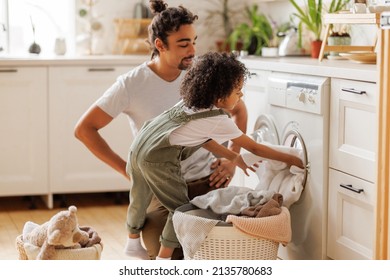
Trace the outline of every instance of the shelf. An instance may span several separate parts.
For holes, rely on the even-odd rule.
[[[113,52],[115,54],[123,54],[121,55],[130,54],[145,54],[149,52],[149,48],[145,42],[148,36],[148,27],[151,22],[151,19],[145,18],[141,19],[121,18],[115,18],[114,21],[116,34],[116,38],[114,43]]]
[[[329,46],[327,41],[330,34],[332,24],[361,24],[368,25],[373,24],[377,25],[379,31],[380,13],[362,13],[358,14],[348,13],[340,13],[338,14],[326,14],[324,17],[324,23],[326,27],[325,32],[325,36],[323,40],[319,56],[319,62],[323,59],[325,52],[330,51],[342,52],[359,51],[364,51],[371,52],[375,51],[377,41],[376,37],[374,44],[370,46],[361,46],[339,45],[335,45]]]

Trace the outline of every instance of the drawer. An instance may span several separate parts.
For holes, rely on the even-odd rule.
[[[328,214],[328,232],[327,253],[328,257],[338,260],[367,259],[372,259],[373,255],[374,238],[375,230],[375,222],[374,207],[376,199],[376,193],[374,184],[346,174],[336,170],[330,169],[329,174]]]
[[[376,102],[377,94],[377,87],[375,83],[371,83],[339,79],[332,79],[331,84],[330,126],[330,140],[329,144],[330,152],[330,167],[334,168],[359,177],[374,183],[376,174],[376,168],[377,126]]]

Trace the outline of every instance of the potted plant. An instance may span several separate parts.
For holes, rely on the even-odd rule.
[[[328,38],[328,45],[350,45],[351,43],[350,29],[350,25],[340,24],[336,25],[332,24],[330,27],[330,34]],[[338,1],[333,0],[330,5],[328,11],[328,13],[335,13],[345,8],[347,4],[348,4],[350,0],[336,0]],[[338,56],[340,54],[337,52],[330,52],[330,55],[334,57],[334,56]]]
[[[242,42],[243,46],[243,50],[248,51],[248,54],[252,54],[259,55],[262,53],[262,49],[266,47],[276,49],[276,55],[277,53],[277,48],[279,43],[279,39],[276,35],[280,30],[276,27],[276,23],[263,14],[258,12],[258,7],[255,3],[253,6],[245,8],[249,21],[249,23],[244,22],[235,27],[229,38],[229,41],[232,49],[238,42]],[[271,53],[275,54],[271,49]]]
[[[329,36],[328,39],[328,45],[351,45],[351,37],[349,33],[348,26],[344,25],[340,25],[342,26],[338,29],[333,26]],[[338,52],[331,51],[329,54],[328,58],[336,58],[340,55],[339,54]]]
[[[322,0],[305,0],[305,8],[303,9],[297,4],[296,0],[289,0],[290,2],[295,8],[297,12],[292,14],[300,20],[298,26],[298,30],[299,38],[298,43],[299,47],[302,47],[302,30],[304,25],[314,36],[314,39],[311,44],[312,51],[311,56],[314,58],[318,58],[320,48],[322,43],[321,39],[322,23],[322,11],[323,7],[322,4]]]
[[[305,7],[304,9],[299,6],[295,0],[289,0],[296,10],[293,16],[297,17],[300,21],[298,25],[299,41],[299,46],[302,47],[302,30],[304,25],[314,36],[314,38],[311,44],[312,52],[311,56],[314,58],[318,58],[322,42],[321,38],[322,26],[323,28],[322,19],[322,13],[324,9],[322,0],[305,0]],[[347,5],[350,0],[332,0],[328,9],[328,13],[334,13],[343,9]]]

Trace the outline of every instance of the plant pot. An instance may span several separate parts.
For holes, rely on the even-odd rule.
[[[276,47],[263,47],[261,51],[261,55],[264,57],[277,57],[278,55],[278,48]]]
[[[316,40],[311,42],[311,57],[313,58],[317,58],[319,57],[320,49],[321,51],[322,41],[320,40]]]
[[[332,36],[328,37],[328,44],[329,46],[336,45],[351,45],[351,37],[347,36]],[[337,56],[340,54],[337,52],[331,51],[330,54],[332,56]]]
[[[256,37],[252,37],[251,40],[250,45],[249,45],[247,50],[249,55],[254,55],[256,53],[258,46],[257,38]]]
[[[216,45],[218,53],[219,52],[230,52],[231,50],[230,45],[228,41],[218,40],[217,42],[216,40]],[[243,43],[241,42],[237,42],[234,51],[241,51],[243,47]]]

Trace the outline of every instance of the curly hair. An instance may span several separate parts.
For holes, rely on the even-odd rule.
[[[218,99],[226,99],[233,91],[236,88],[249,77],[249,71],[242,62],[238,61],[236,55],[233,54],[213,52],[209,52],[196,58],[193,64],[187,72],[181,84],[180,93],[186,106],[193,109],[205,109],[212,108]]]
[[[154,16],[152,21],[148,28],[148,39],[147,41],[150,46],[152,53],[152,58],[159,56],[159,52],[154,44],[156,38],[158,38],[168,47],[168,39],[169,34],[178,31],[182,25],[191,24],[198,19],[198,16],[193,14],[187,9],[182,6],[174,7],[169,7],[164,1],[160,0],[150,0],[150,8]]]

